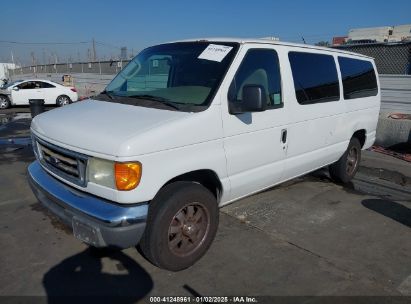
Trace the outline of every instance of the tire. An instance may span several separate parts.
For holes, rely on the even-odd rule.
[[[140,248],[145,257],[153,264],[161,268],[173,271],[177,271],[185,269],[191,266],[203,256],[210,246],[214,238],[217,231],[219,219],[219,212],[216,199],[212,193],[200,184],[189,182],[175,182],[164,187],[156,196],[150,204],[146,228],[143,236],[140,242]]]
[[[71,103],[71,99],[67,96],[65,95],[62,95],[58,96],[56,100],[56,104],[61,107],[67,105]]]
[[[11,105],[10,100],[7,96],[1,95],[0,96],[0,109],[6,109],[10,107]]]
[[[329,166],[329,171],[331,178],[335,181],[339,183],[344,183],[342,184],[348,183],[353,179],[355,175],[358,170],[361,159],[361,145],[357,137],[352,137],[347,149],[338,161],[333,164]]]

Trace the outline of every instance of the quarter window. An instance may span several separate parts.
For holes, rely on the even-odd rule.
[[[55,86],[49,83],[43,82],[38,82],[40,83],[40,87],[43,88],[55,88]]]
[[[245,85],[258,85],[263,87],[266,93],[267,101],[267,108],[275,108],[282,107],[281,84],[281,80],[278,56],[275,50],[267,49],[252,49],[247,52],[230,86],[228,98],[231,102],[242,102],[242,91]]]
[[[298,102],[302,105],[334,101],[338,101],[340,98],[338,77],[334,58],[330,55],[312,53],[296,52],[289,52],[289,59],[291,66],[296,96]]]
[[[341,73],[343,85],[344,99],[351,99],[367,97],[371,96],[375,96],[378,94],[378,90],[376,76],[373,66],[371,62],[362,60],[349,58],[345,57],[338,57]]]

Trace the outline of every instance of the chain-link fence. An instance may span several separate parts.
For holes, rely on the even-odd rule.
[[[96,62],[65,63],[53,64],[37,65],[22,67],[12,70],[8,70],[8,77],[16,79],[20,75],[31,75],[35,76],[38,74],[69,74],[78,73],[97,74],[114,75],[118,73],[121,69],[125,67],[128,61],[98,61]]]
[[[369,56],[375,58],[375,61],[379,74],[388,74],[411,75],[411,42],[407,42],[405,43],[381,43],[344,45],[333,47],[339,49],[354,52]]]
[[[360,44],[350,44],[332,47],[335,48],[350,51],[366,55],[375,58],[376,65],[380,74],[390,74],[411,75],[411,42],[404,42],[402,43],[382,43]],[[102,61],[99,62],[65,63],[41,65],[27,66],[8,71],[9,78],[16,78],[13,76],[30,74],[34,75],[38,74],[84,73],[107,74],[116,75],[129,61]]]

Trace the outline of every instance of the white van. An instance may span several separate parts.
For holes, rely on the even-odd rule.
[[[149,47],[136,56],[112,81],[101,94],[89,100],[42,114],[33,119],[31,127],[34,151],[38,159],[28,167],[30,184],[38,199],[72,227],[75,237],[93,246],[112,246],[123,248],[139,244],[146,257],[157,266],[175,271],[189,267],[205,253],[216,234],[219,216],[218,208],[247,196],[327,165],[334,181],[345,183],[350,181],[358,170],[361,150],[369,148],[374,143],[380,104],[380,89],[373,58],[332,49],[274,41],[227,39],[206,39],[175,42]]]

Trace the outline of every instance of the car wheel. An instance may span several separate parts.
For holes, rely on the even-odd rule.
[[[147,222],[146,229],[140,243],[140,247],[145,257],[158,267],[173,271],[178,271],[189,267],[201,258],[208,249],[214,238],[218,227],[219,215],[218,207],[216,199],[212,193],[200,184],[189,182],[175,182],[164,187],[156,196],[150,204]]]
[[[331,178],[335,181],[341,183],[347,183],[351,181],[355,175],[358,170],[361,158],[361,145],[359,141],[355,136],[350,141],[347,149],[343,155],[338,161],[333,164],[329,166],[329,170]]]
[[[57,97],[56,101],[57,105],[61,107],[67,105],[71,103],[71,99],[67,96],[65,95],[61,95]]]
[[[10,101],[8,97],[3,95],[0,95],[0,109],[6,109],[10,107],[11,105]]]

